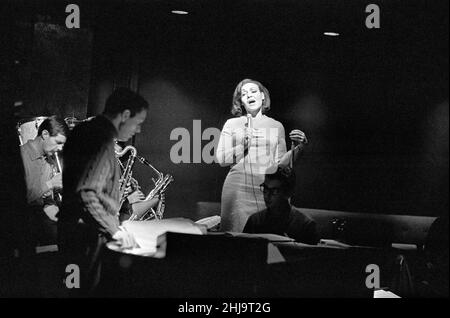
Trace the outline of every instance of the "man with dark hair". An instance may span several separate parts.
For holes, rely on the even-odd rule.
[[[35,234],[33,239],[37,239],[40,243],[56,243],[56,223],[59,210],[57,203],[55,191],[62,189],[62,179],[61,172],[56,164],[55,153],[62,150],[69,130],[64,120],[53,116],[44,120],[39,127],[36,138],[30,140],[21,146],[21,154],[23,162],[27,192],[27,202],[31,210],[31,231]]]
[[[282,169],[280,167],[274,174],[266,174],[264,183],[260,185],[261,190],[263,193],[266,206],[265,210],[256,213],[250,216],[244,228],[243,232],[248,233],[268,233],[286,236],[296,240],[296,241],[312,245],[317,244],[319,238],[316,229],[316,224],[312,219],[290,203],[290,199],[294,193],[295,183],[295,174],[287,168]]]
[[[130,90],[124,87],[120,87],[115,90],[108,98],[106,102],[105,107],[103,114],[111,119],[115,117],[126,110],[128,110],[131,118],[143,110],[148,110],[148,103],[141,96]],[[122,138],[118,139],[122,141],[127,141]]]
[[[65,147],[65,157],[63,175],[64,194],[63,199],[63,205],[58,225],[59,245],[68,262],[74,262],[81,266],[82,275],[85,275],[84,287],[89,288],[95,286],[98,278],[98,253],[107,241],[114,240],[123,248],[129,248],[136,245],[133,235],[121,228],[118,216],[120,207],[119,180],[121,175],[115,154],[114,140],[126,141],[141,131],[141,125],[147,117],[148,103],[139,95],[125,88],[120,88],[115,90],[107,100],[103,114],[78,125],[73,129]]]

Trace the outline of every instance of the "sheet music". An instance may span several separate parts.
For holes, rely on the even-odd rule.
[[[164,233],[171,232],[201,235],[206,234],[206,227],[203,225],[199,225],[188,219],[184,218],[168,218],[170,219],[143,221],[125,221],[122,225],[125,229],[127,231],[133,234],[139,247],[131,249],[125,250],[122,252],[139,255],[152,255],[156,253],[159,246],[163,243],[161,238]]]
[[[194,222],[197,224],[201,224],[206,226],[208,228],[206,229],[211,229],[219,225],[221,221],[221,217],[217,215],[216,215],[208,217],[204,218],[203,218]]]

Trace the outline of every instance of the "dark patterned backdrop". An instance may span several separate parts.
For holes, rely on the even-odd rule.
[[[27,99],[20,114],[21,117],[36,116],[54,114],[65,117],[72,116],[85,119],[87,108],[90,78],[92,39],[92,32],[87,29],[68,29],[64,26],[48,23],[39,22],[34,25],[34,37],[31,58],[29,65],[30,71],[30,78]]]

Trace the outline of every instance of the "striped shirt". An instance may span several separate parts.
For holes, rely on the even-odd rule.
[[[117,131],[110,121],[105,116],[98,116],[90,121],[82,123],[74,128],[64,147],[64,159],[63,182],[64,191],[62,212],[60,218],[61,224],[75,226],[79,218],[92,228],[111,237],[119,230],[119,186],[120,170],[115,157],[114,141]]]

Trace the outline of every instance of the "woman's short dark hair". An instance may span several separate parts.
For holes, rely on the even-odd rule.
[[[148,102],[140,95],[134,92],[127,88],[123,87],[118,87],[120,88],[115,89],[113,93],[109,96],[106,102],[105,107],[103,114],[108,115],[113,117],[121,113],[126,110],[130,110],[130,117],[136,116],[135,114],[148,109]]]
[[[56,116],[51,116],[47,118],[39,125],[39,126],[37,135],[40,136],[45,129],[50,135],[51,136],[55,136],[59,134],[60,134],[67,137],[69,133],[69,128],[64,119],[61,118]]]
[[[266,87],[259,82],[251,79],[243,79],[236,87],[233,96],[232,106],[231,109],[231,113],[237,117],[242,116],[244,104],[243,106],[241,99],[241,92],[242,86],[248,83],[254,83],[259,87],[260,91],[264,93],[264,99],[262,102],[262,114],[265,114],[270,108],[270,96],[269,92]]]

